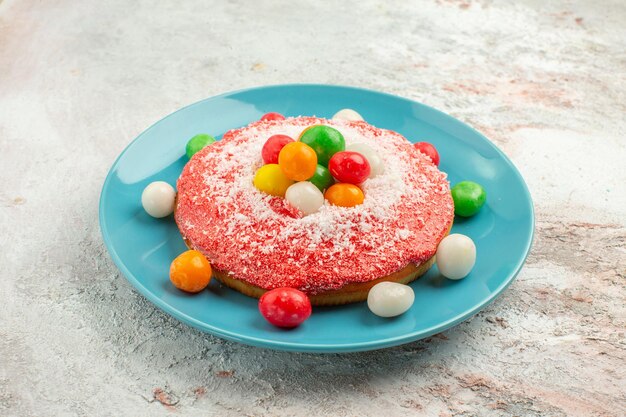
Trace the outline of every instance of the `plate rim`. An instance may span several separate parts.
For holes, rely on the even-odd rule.
[[[388,93],[370,89],[345,85],[306,83],[290,83],[265,85],[235,90],[202,99],[182,107],[159,119],[137,135],[119,154],[109,169],[101,189],[99,200],[99,227],[106,248],[115,265],[136,290],[161,310],[182,322],[200,330],[225,339],[257,347],[268,348],[279,350],[318,353],[343,353],[381,349],[413,342],[444,331],[470,318],[491,304],[515,279],[521,270],[529,255],[535,235],[535,217],[533,200],[527,185],[518,169],[503,151],[484,135],[467,123],[433,107],[414,100]],[[184,313],[168,304],[148,290],[126,266],[114,247],[106,225],[104,196],[114,172],[123,156],[132,145],[149,132],[158,124],[178,113],[207,101],[247,92],[276,88],[304,88],[333,88],[356,91],[385,96],[410,103],[436,113],[445,120],[450,120],[466,127],[483,139],[504,161],[522,185],[523,194],[529,206],[530,220],[530,232],[524,248],[524,254],[514,266],[512,272],[497,288],[490,292],[488,297],[471,308],[437,325],[424,329],[386,338],[363,342],[333,344],[329,343],[303,343],[279,341],[269,338],[260,338],[226,330],[200,321]]]

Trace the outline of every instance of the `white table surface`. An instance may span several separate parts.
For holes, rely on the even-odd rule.
[[[96,415],[319,416],[471,416],[622,416],[626,414],[625,375],[626,168],[626,4],[622,1],[506,1],[441,0],[391,3],[383,0],[291,2],[145,1],[0,1],[0,413],[4,416]],[[102,243],[97,220],[99,191],[114,157],[143,129],[183,105],[229,90],[291,81],[355,85],[401,95],[441,109],[477,128],[503,149],[523,173],[533,195],[537,218],[536,242],[524,270],[499,300],[469,321],[429,339],[386,350],[358,354],[320,355],[274,352],[227,342],[197,331],[158,311],[132,288],[112,263]]]

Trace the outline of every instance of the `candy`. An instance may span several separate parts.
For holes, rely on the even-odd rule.
[[[263,121],[275,121],[284,120],[285,118],[286,117],[281,114],[276,112],[270,112],[263,115],[260,120]]]
[[[315,125],[305,129],[301,134],[298,140],[308,145],[314,149],[317,155],[319,164],[327,166],[330,159],[335,153],[345,150],[345,141],[343,135],[337,130],[331,127],[322,125]]]
[[[413,305],[415,296],[413,290],[410,286],[393,282],[380,282],[372,287],[368,293],[367,304],[370,310],[375,314],[381,317],[394,317],[404,313]]]
[[[171,214],[174,210],[176,192],[170,184],[162,181],[156,181],[151,183],[142,191],[141,202],[144,209],[150,216],[157,218],[165,217]]]
[[[254,186],[261,191],[274,196],[284,197],[286,190],[295,182],[285,176],[278,164],[267,164],[258,169],[255,175],[253,182]]]
[[[364,199],[364,195],[361,189],[357,185],[342,183],[337,183],[327,189],[324,195],[329,202],[334,205],[344,207],[353,207],[363,203]]]
[[[301,181],[303,182],[298,182],[290,186],[285,193],[285,199],[292,205],[302,212],[305,216],[316,212],[324,205],[324,197],[321,191],[313,184],[307,181]]]
[[[360,184],[366,180],[369,177],[371,170],[368,160],[361,153],[350,151],[344,151],[335,153],[329,162],[328,167],[330,172],[335,179],[340,182],[354,184]]]
[[[314,175],[308,180],[312,183],[322,192],[323,192],[335,182],[330,172],[327,168],[323,166],[318,164]]]
[[[212,275],[212,269],[210,264],[206,258],[199,251],[193,250],[188,250],[180,255],[171,262],[169,277],[176,288],[191,293],[196,293],[201,291],[208,286]]]
[[[332,117],[333,120],[337,120],[358,121],[363,121],[364,119],[359,113],[352,109],[347,108],[339,111]]]
[[[198,134],[193,137],[187,142],[186,147],[186,156],[190,159],[196,153],[205,147],[215,142],[215,138],[210,135],[206,134]]]
[[[455,214],[464,217],[469,217],[475,215],[483,206],[486,200],[486,192],[482,186],[472,181],[462,181],[454,186],[451,190],[451,194],[454,202]]]
[[[429,157],[433,163],[437,166],[439,165],[440,158],[438,153],[435,147],[431,144],[427,142],[418,142],[413,145],[421,152]]]
[[[472,239],[467,236],[460,234],[451,234],[443,239],[439,245],[436,254],[436,260],[440,273],[444,276],[450,279],[455,280],[461,279],[468,275],[474,266],[476,258],[476,248]]]
[[[265,143],[262,149],[262,157],[265,164],[274,164],[278,163],[278,157],[280,152],[285,145],[294,141],[290,136],[280,134],[271,136]]]
[[[289,178],[296,181],[303,181],[312,177],[315,173],[317,165],[317,156],[313,148],[302,142],[293,142],[285,145],[279,153],[278,163],[284,174]]]
[[[262,295],[259,301],[259,309],[264,318],[270,323],[278,327],[291,328],[298,326],[303,322],[311,315],[312,309],[310,301],[306,294],[296,289],[285,287],[271,290]]]
[[[369,163],[371,169],[370,173],[369,178],[373,178],[379,175],[383,174],[385,169],[383,160],[376,151],[369,146],[363,143],[357,143],[346,146],[346,150],[360,153],[366,158]]]

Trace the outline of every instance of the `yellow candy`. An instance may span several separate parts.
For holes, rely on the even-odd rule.
[[[258,169],[255,175],[253,182],[254,186],[261,191],[274,196],[284,197],[287,188],[295,182],[285,176],[278,164],[267,164]]]

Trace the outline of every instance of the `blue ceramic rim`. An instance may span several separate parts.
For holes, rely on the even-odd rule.
[[[395,346],[419,340],[444,331],[468,319],[493,302],[513,281],[520,271],[528,256],[533,242],[535,230],[535,218],[531,195],[523,178],[515,166],[501,150],[482,134],[467,124],[439,110],[419,102],[387,93],[357,87],[325,84],[276,84],[237,90],[206,98],[183,107],[160,119],[142,132],[124,148],[112,165],[104,181],[99,200],[99,223],[104,243],[113,261],[130,283],[145,297],[163,311],[191,326],[225,339],[254,346],[280,350],[316,353],[332,353],[366,351]],[[306,344],[285,342],[248,336],[226,330],[201,322],[171,306],[146,289],[126,267],[113,246],[105,223],[103,195],[121,158],[132,145],[161,122],[186,109],[214,99],[257,90],[288,87],[297,88],[334,88],[357,91],[386,96],[391,98],[409,103],[435,113],[452,122],[466,126],[481,138],[500,155],[520,182],[530,209],[531,232],[525,246],[525,253],[509,275],[496,290],[492,291],[488,297],[474,307],[450,319],[435,326],[399,336],[365,342],[338,344]]]

